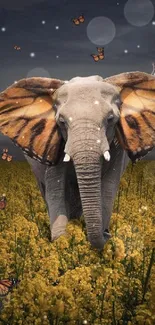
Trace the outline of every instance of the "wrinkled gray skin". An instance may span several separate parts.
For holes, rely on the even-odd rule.
[[[104,245],[110,236],[108,229],[112,212],[113,204],[121,176],[129,161],[126,152],[118,145],[114,144],[115,126],[119,119],[120,98],[117,88],[110,84],[103,81],[102,77],[96,76],[82,78],[78,77],[72,79],[55,91],[55,98],[56,120],[61,129],[64,138],[66,142],[65,151],[72,159],[68,162],[62,162],[55,166],[46,166],[25,155],[37,179],[42,195],[46,202],[50,218],[51,231],[52,241],[65,233],[66,224],[70,218],[80,217],[83,212],[85,219],[88,239],[94,248],[102,249]],[[111,157],[110,161],[106,161],[103,155],[108,150]]]

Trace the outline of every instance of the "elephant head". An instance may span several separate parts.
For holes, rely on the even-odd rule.
[[[151,75],[140,72],[130,72],[111,77],[104,79],[100,76],[80,77],[74,78],[67,82],[55,79],[41,78],[30,78],[21,80],[4,91],[0,95],[0,131],[11,138],[14,142],[22,148],[24,152],[33,158],[38,160],[44,164],[57,164],[63,160],[65,164],[71,159],[74,165],[76,173],[87,231],[88,238],[92,245],[96,247],[102,248],[105,241],[103,234],[102,215],[101,188],[101,167],[104,160],[110,162],[110,149],[111,143],[117,139],[133,161],[143,156],[154,147],[155,141],[155,106],[154,102],[155,90],[155,78]]]

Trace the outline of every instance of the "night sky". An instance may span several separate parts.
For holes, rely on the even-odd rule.
[[[106,77],[124,72],[135,71],[152,72],[152,62],[155,62],[155,0],[87,0],[0,0],[0,92],[9,86],[20,79],[35,76],[54,78],[65,80],[78,76],[100,75]],[[15,147],[8,138],[0,135],[0,150],[5,147],[9,148],[10,154],[13,154],[14,159],[24,159],[20,149]],[[104,47],[105,55],[105,59],[95,63],[91,55],[97,53],[97,46]],[[76,26],[71,20],[78,17],[82,14],[86,17],[84,22]],[[155,159],[155,149],[148,157]],[[15,45],[20,47],[21,50],[13,49]]]

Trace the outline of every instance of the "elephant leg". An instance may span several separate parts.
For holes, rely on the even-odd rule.
[[[70,161],[67,165],[66,184],[66,200],[67,212],[69,219],[71,219],[80,218],[82,214],[82,207],[80,195],[78,185],[77,179],[74,166],[72,161]]]
[[[120,146],[121,145],[115,145],[113,141],[112,143],[110,152],[111,156],[110,162],[103,162],[102,175],[102,180],[101,184],[102,192],[102,208],[103,228],[103,232],[108,233],[109,225],[113,207],[114,201],[118,188],[120,180],[121,177],[128,164],[129,160],[129,159],[126,153]]]
[[[47,205],[49,215],[50,219],[51,237],[52,241],[60,236],[60,235],[65,234],[65,231],[68,220],[66,208],[65,195],[65,183],[66,175],[67,163],[61,162],[63,163],[57,164],[59,165],[47,167],[45,174],[45,181],[46,187],[45,198]]]
[[[32,171],[34,174],[36,178],[39,188],[41,192],[41,194],[44,200],[45,200],[45,173],[47,166],[42,164],[36,160],[26,155],[24,155],[30,166]]]

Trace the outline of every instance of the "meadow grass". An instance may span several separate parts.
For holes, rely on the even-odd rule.
[[[71,324],[80,325],[85,324],[90,325],[155,325],[155,267],[154,263],[155,255],[155,205],[155,162],[139,162],[133,169],[130,164],[121,180],[114,206],[113,213],[110,224],[110,230],[112,237],[105,246],[104,250],[100,252],[92,248],[87,240],[84,220],[82,216],[80,220],[72,220],[67,227],[67,236],[62,236],[52,243],[50,237],[49,219],[46,207],[40,193],[35,179],[28,164],[24,162],[9,162],[1,161],[0,166],[0,196],[5,192],[7,199],[6,209],[0,212],[0,279],[11,277],[19,278],[20,282],[7,297],[1,299],[3,306],[0,315],[0,324],[9,325],[56,325]]]

